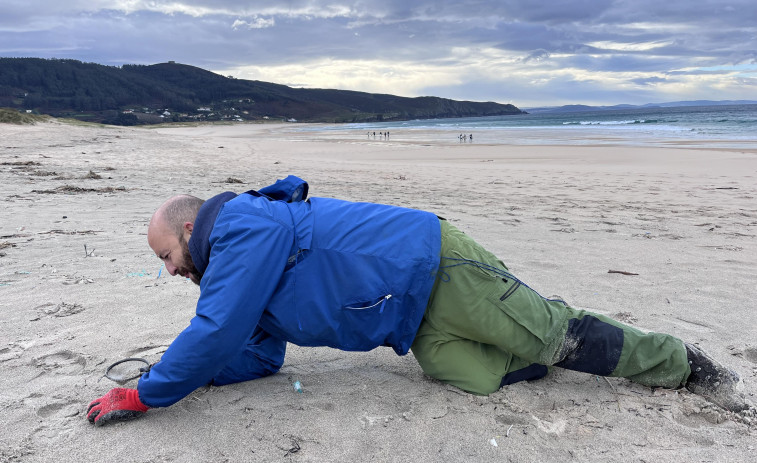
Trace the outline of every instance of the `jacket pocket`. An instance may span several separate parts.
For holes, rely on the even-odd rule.
[[[383,313],[383,310],[386,303],[392,296],[390,293],[379,298],[370,301],[360,302],[348,305],[343,307],[343,309],[350,310],[366,310],[378,308],[379,313]]]
[[[515,280],[509,288],[499,297],[499,301],[504,301],[510,297],[521,285],[521,281]],[[508,285],[508,280],[502,277],[503,282]]]
[[[397,329],[398,318],[400,314],[392,304],[397,298],[388,293],[382,296],[366,299],[355,299],[351,302],[342,305],[337,318],[339,322],[338,326],[339,348],[345,350],[357,350],[361,351],[370,350],[376,347],[387,344],[387,340]]]

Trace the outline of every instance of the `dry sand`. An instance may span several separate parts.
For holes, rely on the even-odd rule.
[[[699,345],[740,372],[753,402],[757,391],[757,288],[757,151],[609,146],[488,146],[483,135],[472,144],[459,144],[452,133],[448,142],[393,132],[391,141],[365,139],[364,132],[325,136],[316,132],[292,134],[286,125],[205,126],[170,129],[109,128],[43,123],[33,126],[0,125],[0,321],[0,461],[224,462],[229,461],[653,461],[657,462],[757,460],[756,419],[728,413],[685,391],[653,390],[626,381],[557,370],[541,381],[510,386],[488,397],[473,396],[425,377],[411,355],[399,358],[388,348],[361,354],[289,345],[285,366],[277,375],[248,383],[198,390],[171,408],[150,411],[139,420],[94,429],[84,418],[88,402],[118,385],[102,377],[108,364],[131,355],[155,361],[191,318],[199,290],[185,279],[169,277],[145,242],[150,213],[170,195],[189,192],[201,197],[263,186],[292,173],[309,181],[311,195],[380,202],[429,210],[442,215],[500,256],[518,275],[543,295],[560,295],[573,305],[607,314],[644,329],[668,332]],[[293,391],[294,380],[302,381],[304,393]]]

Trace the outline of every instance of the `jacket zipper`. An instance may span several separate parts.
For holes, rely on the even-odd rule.
[[[379,313],[383,313],[384,306],[387,300],[391,298],[392,296],[391,294],[387,294],[387,295],[381,298],[381,300],[380,300],[375,303],[368,306],[358,307],[345,307],[345,309],[356,310],[364,310],[373,308],[380,305],[380,308]]]

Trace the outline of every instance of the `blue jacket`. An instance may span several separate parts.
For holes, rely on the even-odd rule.
[[[306,199],[307,183],[291,176],[270,187],[240,195],[225,193],[206,201],[197,217],[189,244],[194,264],[203,275],[195,316],[189,325],[173,342],[156,365],[139,380],[139,398],[150,407],[169,406],[208,382],[218,385],[247,380],[275,373],[283,363],[286,341],[303,346],[327,346],[344,350],[365,351],[381,346],[390,346],[400,355],[407,354],[422,319],[438,269],[441,241],[439,219],[431,213],[392,206],[318,198]]]

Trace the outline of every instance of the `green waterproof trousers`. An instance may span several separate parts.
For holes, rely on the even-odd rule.
[[[503,262],[445,220],[441,220],[442,242],[440,267],[424,317],[411,349],[418,362],[427,375],[475,394],[487,395],[513,382],[542,378],[547,372],[547,366],[556,366],[597,375],[624,377],[644,385],[676,388],[684,384],[690,373],[685,346],[681,340],[669,335],[644,332],[601,315],[573,308],[561,300],[544,298],[510,273]]]

